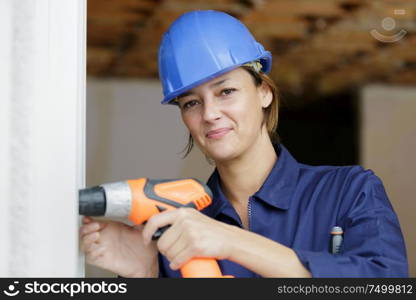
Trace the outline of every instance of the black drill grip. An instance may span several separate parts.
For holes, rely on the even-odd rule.
[[[165,226],[160,228],[153,234],[152,239],[152,240],[156,240],[160,238],[161,236],[171,225],[167,225]]]

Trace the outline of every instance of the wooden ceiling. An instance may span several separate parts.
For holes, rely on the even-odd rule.
[[[209,0],[205,1],[199,0],[88,0],[87,57],[87,75],[101,77],[157,78],[157,51],[162,34],[177,17],[187,11],[197,9],[214,9],[226,12],[242,20],[249,28],[258,41],[273,53],[273,67],[271,75],[276,81],[282,93],[287,97],[298,99],[299,104],[320,97],[330,96],[361,85],[371,82],[411,85],[416,85],[416,0]]]

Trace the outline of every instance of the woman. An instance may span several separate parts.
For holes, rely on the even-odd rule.
[[[183,15],[173,23],[163,37],[159,53],[159,71],[164,91],[163,103],[178,105],[183,121],[190,133],[189,152],[194,141],[206,156],[215,163],[216,168],[208,182],[214,196],[213,204],[201,212],[187,208],[164,212],[151,218],[144,227],[134,228],[115,222],[104,223],[85,218],[81,229],[82,243],[88,262],[127,277],[180,277],[179,267],[193,257],[213,257],[218,258],[223,274],[241,277],[407,277],[407,262],[404,243],[398,220],[386,195],[381,181],[370,171],[357,166],[347,167],[309,166],[298,163],[275,138],[278,102],[275,86],[267,75],[271,66],[271,55],[252,36],[244,25],[234,18],[224,13],[213,11],[194,11]],[[330,251],[331,231],[334,226],[340,226],[344,232],[338,254]],[[156,243],[151,238],[155,230],[168,224],[172,225]]]

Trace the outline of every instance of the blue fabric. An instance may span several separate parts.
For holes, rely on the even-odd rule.
[[[408,267],[404,241],[397,217],[389,201],[380,179],[370,170],[365,170],[359,166],[311,166],[298,163],[282,144],[276,147],[278,159],[271,172],[261,188],[249,200],[249,230],[259,234],[293,249],[303,264],[311,273],[313,277],[408,277]],[[221,190],[219,173],[215,170],[208,182],[214,196],[213,204],[202,211],[207,215],[223,222],[241,227],[240,218]],[[233,275],[237,277],[259,277],[259,275],[231,261],[223,260],[219,263],[224,275]],[[343,242],[339,255],[330,253],[331,233],[332,226],[341,226],[344,231]],[[166,258],[160,255],[160,277],[180,277],[180,273],[170,270]]]

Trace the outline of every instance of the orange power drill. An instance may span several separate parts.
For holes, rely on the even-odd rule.
[[[79,214],[89,216],[102,216],[115,219],[127,219],[136,225],[145,223],[152,216],[166,210],[171,210],[183,207],[189,207],[201,210],[211,204],[212,198],[212,194],[208,186],[195,179],[177,179],[155,180],[144,178],[104,184],[89,188],[79,190]],[[183,277],[233,277],[231,276],[223,276],[216,260],[212,258],[194,258],[181,267],[180,271]],[[154,234],[153,239],[157,239],[169,226],[162,227]]]

